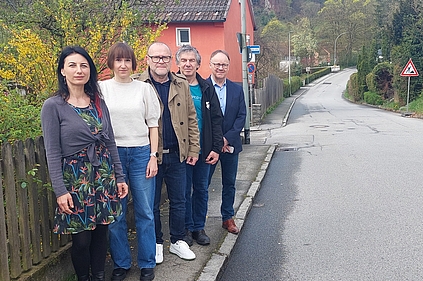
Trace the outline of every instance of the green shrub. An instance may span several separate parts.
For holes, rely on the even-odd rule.
[[[302,85],[302,82],[300,77],[298,76],[292,76],[291,79],[291,94],[295,93]],[[283,80],[283,97],[289,97],[290,95],[289,85],[288,78],[284,79]]]
[[[383,99],[377,94],[373,92],[368,91],[364,93],[364,102],[368,104],[375,105],[382,105],[383,103]]]
[[[369,91],[376,93],[384,99],[389,99],[393,98],[394,92],[392,84],[393,74],[393,67],[391,63],[383,62],[385,63],[380,63],[376,65],[373,69],[371,73],[366,76],[366,83]]]
[[[366,75],[366,83],[370,92],[377,92],[377,88],[374,77],[375,77],[375,74],[372,72]]]
[[[392,110],[396,110],[395,111],[400,109],[400,105],[394,101],[392,100],[388,102],[386,102],[384,103],[383,108]]]
[[[326,67],[326,68],[321,69],[313,73],[307,75],[306,78],[308,83],[310,83],[312,81],[316,80],[321,77],[322,77],[331,73],[331,69],[330,67]]]
[[[2,91],[0,98],[0,144],[7,141],[12,142],[16,140],[24,140],[27,138],[34,138],[42,134],[41,127],[40,116],[41,106],[32,104],[26,99],[24,95],[20,94],[16,91]]]
[[[348,93],[354,102],[361,101],[363,98],[360,93],[360,89],[358,82],[358,76],[357,72],[355,73],[353,73],[350,77],[350,79],[347,85],[348,89]]]
[[[422,114],[423,112],[423,97],[421,96],[420,95],[417,99],[409,103],[409,110],[415,112],[419,114]]]

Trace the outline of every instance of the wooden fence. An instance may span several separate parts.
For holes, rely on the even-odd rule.
[[[55,235],[52,231],[53,220],[56,198],[50,187],[44,145],[42,136],[34,140],[18,141],[12,144],[6,142],[1,146],[0,185],[0,199],[4,206],[0,210],[0,280],[5,281],[18,278],[22,274],[31,270],[35,265],[39,264],[46,258],[70,242],[70,235]]]
[[[253,110],[254,111],[253,115],[253,123],[258,122],[263,116],[267,109],[274,105],[283,98],[283,83],[282,79],[278,78],[279,77],[273,75],[269,75],[268,77],[263,80],[263,87],[259,89],[254,89],[254,94],[252,98]]]

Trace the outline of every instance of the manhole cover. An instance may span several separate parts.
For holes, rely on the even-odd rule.
[[[318,128],[326,128],[330,126],[328,125],[312,125],[309,127]]]
[[[277,151],[298,151],[298,147],[280,147],[275,150]]]

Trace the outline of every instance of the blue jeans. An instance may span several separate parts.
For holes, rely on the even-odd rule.
[[[150,145],[138,147],[118,147],[118,151],[127,183],[129,184],[131,194],[133,199],[138,247],[137,263],[140,268],[154,268],[156,264],[155,261],[155,243],[154,220],[153,210],[155,183],[155,178],[146,179],[146,172],[147,165],[150,159]],[[127,195],[122,201],[123,214],[118,217],[116,221],[109,226],[109,235],[111,256],[114,262],[114,268],[122,268],[129,269],[131,266],[131,254],[127,236],[128,231],[126,218],[128,198]]]
[[[235,185],[238,165],[238,154],[221,153],[219,159],[221,165],[222,181],[222,199],[221,208],[222,222],[232,218],[234,215],[234,210],[233,206],[235,199],[235,195],[236,189]],[[216,167],[216,164],[212,165],[210,169],[209,182],[210,183],[212,176]]]
[[[156,243],[163,244],[163,236],[160,217],[160,210],[161,192],[163,181],[165,182],[169,201],[169,226],[171,243],[175,243],[179,240],[182,240],[185,234],[185,200],[186,178],[186,162],[180,162],[179,156],[179,152],[173,152],[171,153],[163,154],[162,163],[158,167],[158,173],[156,177],[156,183],[154,205],[154,215],[156,239]]]
[[[211,164],[207,164],[200,159],[199,159],[194,166],[186,164],[186,173],[187,177],[186,188],[186,201],[185,228],[191,231],[196,231],[204,229],[205,225],[206,218],[208,206],[208,181],[210,169]]]

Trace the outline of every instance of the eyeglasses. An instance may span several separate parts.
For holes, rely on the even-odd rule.
[[[221,68],[226,69],[228,68],[229,64],[214,63],[212,62],[210,63],[217,69]]]
[[[164,63],[169,63],[171,59],[171,56],[152,56],[148,55],[148,56],[152,61],[154,63],[159,63],[161,59]]]

